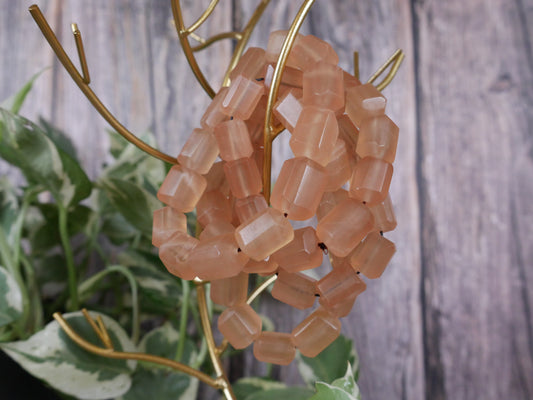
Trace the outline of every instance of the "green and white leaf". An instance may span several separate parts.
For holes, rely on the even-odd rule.
[[[23,309],[23,303],[21,290],[16,281],[6,269],[0,266],[0,327],[4,326],[16,320],[21,316]]]
[[[131,388],[121,399],[126,400],[167,399],[180,399],[187,400],[196,398],[198,387],[198,380],[180,372],[165,368],[144,364],[139,367],[133,376],[133,382]],[[174,359],[179,340],[186,340],[185,338],[180,338],[179,333],[169,322],[150,332],[144,337],[139,345],[139,350],[142,352],[167,358]],[[183,357],[180,361],[189,365],[195,361],[197,354],[194,345],[191,341],[187,340],[185,344]]]
[[[340,388],[323,382],[317,382],[315,386],[316,388],[316,393],[308,400],[358,400],[358,398],[353,396],[347,392]]]
[[[47,136],[41,128],[26,119],[0,108],[0,156],[13,165],[19,168],[29,182],[40,184],[50,191],[56,200],[65,206],[76,204],[90,195],[92,185],[86,174],[75,160],[55,145]]]
[[[141,306],[144,312],[158,312],[175,309],[179,305],[181,294],[181,288],[177,281],[170,274],[150,268],[142,267],[129,267],[134,276],[138,284],[141,297]]]
[[[131,386],[131,376],[136,366],[136,361],[114,360],[96,355],[83,350],[66,335],[57,322],[53,320],[44,329],[38,332],[25,341],[7,343],[0,346],[8,355],[31,374],[45,381],[54,388],[69,395],[84,399],[105,399],[117,397],[127,392]],[[101,316],[116,350],[121,351],[134,351],[135,347],[122,327],[115,321],[105,315],[90,311],[92,317]],[[80,311],[63,315],[65,319],[78,334],[86,340],[96,345],[103,346]]]
[[[8,242],[12,245],[12,232],[19,213],[19,200],[18,200],[15,187],[8,181],[6,177],[0,177],[0,228],[5,232]]]
[[[307,400],[313,395],[313,391],[311,389],[304,387],[286,387],[288,388],[271,389],[254,393],[246,397],[244,400],[279,400],[283,399],[298,400]]]
[[[237,399],[245,399],[249,396],[258,392],[267,391],[273,389],[284,389],[288,387],[285,384],[280,382],[264,378],[258,377],[247,377],[237,380],[232,386]]]
[[[357,380],[359,365],[359,360],[352,341],[341,334],[331,345],[314,358],[308,358],[298,353],[297,363],[299,371],[302,377],[307,384],[312,387],[318,381],[331,383],[336,379],[344,376],[347,363],[350,364],[354,374],[354,379]]]
[[[17,114],[22,106],[28,94],[31,90],[35,81],[43,72],[50,68],[45,68],[34,75],[32,77],[19,91],[9,98],[3,101],[0,105],[1,108],[9,109],[12,113]]]

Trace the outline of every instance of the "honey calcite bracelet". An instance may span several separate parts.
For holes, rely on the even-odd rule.
[[[159,248],[160,258],[170,273],[187,280],[196,278],[211,281],[211,300],[226,307],[218,319],[218,329],[235,349],[242,349],[254,343],[253,352],[259,361],[285,365],[293,360],[297,348],[304,356],[315,357],[339,336],[341,325],[339,319],[349,314],[358,295],[367,288],[359,273],[371,279],[380,277],[395,252],[395,245],[382,234],[395,228],[396,222],[389,193],[399,129],[385,114],[386,99],[372,84],[364,84],[338,66],[338,56],[329,44],[311,35],[297,35],[282,75],[279,95],[273,109],[275,121],[291,133],[290,145],[295,157],[285,161],[271,194],[271,208],[262,194],[263,137],[268,91],[272,82],[274,68],[287,32],[278,31],[271,34],[266,50],[255,48],[248,49],[230,75],[231,84],[217,93],[177,158],[179,164],[172,167],[158,192],[158,198],[168,206],[154,212],[153,244]],[[319,306],[289,333],[262,331],[261,319],[247,302],[248,274],[277,275],[271,294],[278,300],[299,309],[311,309],[318,299]],[[324,251],[330,254],[332,270],[318,281],[303,273],[322,265]],[[188,235],[185,213],[195,210],[202,231],[198,238]],[[318,221],[316,230],[311,226],[295,230],[289,221],[307,221],[315,216]],[[349,190],[342,188],[349,182]]]

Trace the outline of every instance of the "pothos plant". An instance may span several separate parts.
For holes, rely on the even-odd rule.
[[[11,166],[15,176],[24,176],[14,182],[6,176],[0,177],[0,348],[28,372],[56,390],[63,398],[102,399],[194,399],[198,397],[199,382],[191,376],[152,364],[127,360],[113,360],[85,351],[70,339],[51,315],[57,311],[65,312],[64,317],[77,332],[91,343],[98,344],[98,338],[79,310],[83,307],[90,309],[92,317],[101,316],[116,350],[147,353],[178,361],[210,374],[212,369],[207,359],[207,347],[202,332],[192,283],[170,275],[161,263],[151,242],[152,212],[162,206],[155,195],[167,172],[167,166],[124,141],[117,133],[110,132],[112,164],[104,166],[98,179],[91,181],[80,164],[76,150],[67,136],[44,120],[32,122],[19,115],[20,109],[33,84],[35,76],[21,91],[0,105],[0,156]],[[313,359],[299,356],[296,361],[305,386],[290,387],[267,376],[245,377],[231,383],[237,399],[253,400],[284,399],[361,399],[357,385],[358,359],[351,341],[341,335],[329,348]],[[189,229],[194,230],[195,216],[192,212],[188,217]],[[154,146],[154,138],[147,134],[141,139]],[[209,312],[216,314],[222,311],[208,303]],[[275,328],[265,315],[265,325]],[[234,356],[235,352],[227,352],[226,358]],[[260,297],[253,304],[257,310]]]

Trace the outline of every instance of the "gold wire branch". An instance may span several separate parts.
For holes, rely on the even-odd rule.
[[[54,319],[57,321],[65,333],[78,345],[89,352],[104,357],[114,359],[131,360],[144,361],[168,367],[196,378],[214,388],[221,389],[225,386],[220,378],[213,378],[189,366],[173,360],[140,352],[126,352],[116,351],[113,346],[106,328],[100,317],[96,323],[84,308],[82,311],[84,316],[102,342],[106,343],[104,348],[95,345],[82,338],[68,323],[61,314],[57,312],[53,314]]]
[[[399,68],[405,57],[404,51],[398,48],[389,59],[371,76],[367,82],[373,84],[379,76],[381,76],[388,67],[391,66],[390,71],[380,83],[375,85],[378,90],[381,91],[388,86],[393,79],[396,75]]]
[[[46,19],[37,5],[33,5],[29,7],[29,11],[59,60],[63,66],[80,89],[93,106],[106,121],[120,134],[127,140],[142,150],[155,157],[165,162],[173,164],[177,163],[176,158],[157,150],[140,139],[124,127],[104,105],[98,97],[89,86],[89,74],[88,70],[80,32],[74,24],[75,30],[74,35],[76,42],[82,68],[82,75],[78,70],[70,59],[51,28]]]

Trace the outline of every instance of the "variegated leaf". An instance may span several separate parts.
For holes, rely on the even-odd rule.
[[[18,319],[22,313],[23,309],[22,295],[18,284],[5,268],[0,267],[0,327],[8,324]]]

